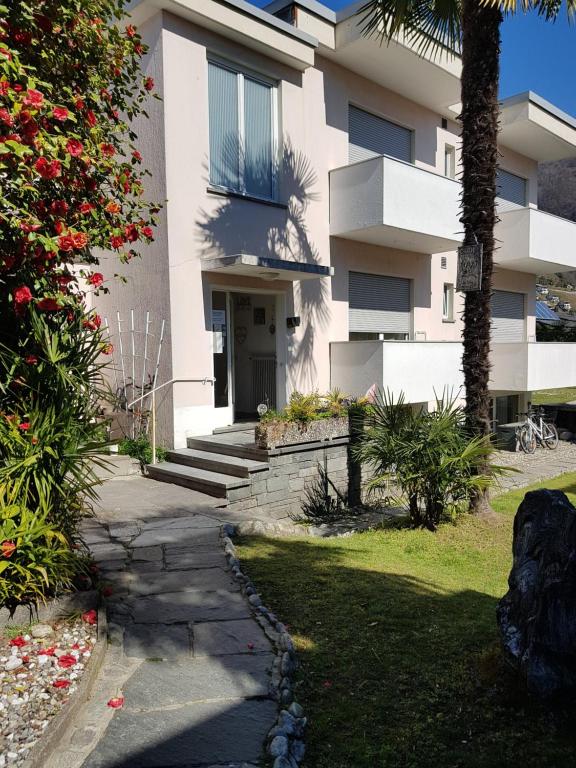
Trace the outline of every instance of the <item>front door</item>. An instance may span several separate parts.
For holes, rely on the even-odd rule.
[[[211,318],[212,330],[214,389],[214,406],[216,410],[216,426],[225,426],[233,423],[233,409],[230,332],[230,302],[228,293],[221,291],[212,291],[212,314]]]

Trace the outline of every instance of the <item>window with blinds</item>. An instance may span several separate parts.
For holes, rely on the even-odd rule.
[[[210,60],[208,64],[210,181],[212,185],[232,191],[269,199],[275,198],[274,158],[276,141],[275,90],[273,85]]]
[[[498,169],[496,182],[497,190],[497,197],[500,198],[500,208],[512,208],[516,206],[521,206],[523,207],[527,205],[527,180],[524,178],[502,169]]]
[[[351,338],[359,338],[358,334],[381,334],[389,338],[409,338],[411,323],[410,280],[402,278],[354,272],[349,272],[349,331]]]
[[[349,105],[349,162],[353,163],[383,155],[387,155],[406,162],[412,162],[413,131],[365,111],[357,107]]]
[[[499,290],[495,290],[492,295],[491,300],[492,325],[491,329],[492,341],[497,342],[521,342],[525,340],[525,294]]]

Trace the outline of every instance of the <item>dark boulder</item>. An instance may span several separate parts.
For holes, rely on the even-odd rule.
[[[543,698],[572,697],[576,696],[576,508],[570,504],[565,494],[558,491],[541,490],[527,493],[516,514],[513,539],[513,565],[508,581],[510,589],[498,604],[497,618],[507,659],[517,671],[529,692]]]

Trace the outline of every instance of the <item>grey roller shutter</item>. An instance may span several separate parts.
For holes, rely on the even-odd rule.
[[[496,182],[497,186],[497,196],[499,199],[499,209],[502,210],[512,209],[518,206],[524,207],[527,203],[527,183],[526,179],[511,173],[502,169],[498,169]]]
[[[491,299],[492,321],[492,341],[497,342],[521,342],[525,340],[525,296],[521,293],[495,290]]]
[[[408,162],[412,162],[412,131],[353,106],[349,106],[349,162],[354,163],[382,155],[387,155]]]
[[[353,272],[349,272],[349,332],[410,333],[410,283],[409,279]]]

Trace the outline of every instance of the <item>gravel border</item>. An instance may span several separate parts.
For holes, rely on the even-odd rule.
[[[107,626],[106,609],[101,605],[98,609],[97,640],[92,650],[88,668],[79,683],[77,689],[68,699],[60,711],[50,722],[36,745],[31,750],[26,760],[20,768],[43,768],[63,740],[67,733],[75,727],[75,720],[74,713],[90,696],[105,657],[107,646]]]
[[[229,524],[224,524],[221,529],[221,538],[227,560],[233,578],[240,584],[242,593],[247,599],[256,620],[260,625],[270,641],[277,655],[273,663],[269,692],[278,703],[278,716],[275,724],[268,733],[266,743],[266,753],[273,761],[273,768],[298,768],[304,757],[305,751],[304,735],[307,723],[303,708],[294,698],[293,683],[298,664],[294,643],[284,624],[263,604],[254,584],[243,572],[232,537],[237,535],[236,526]]]

